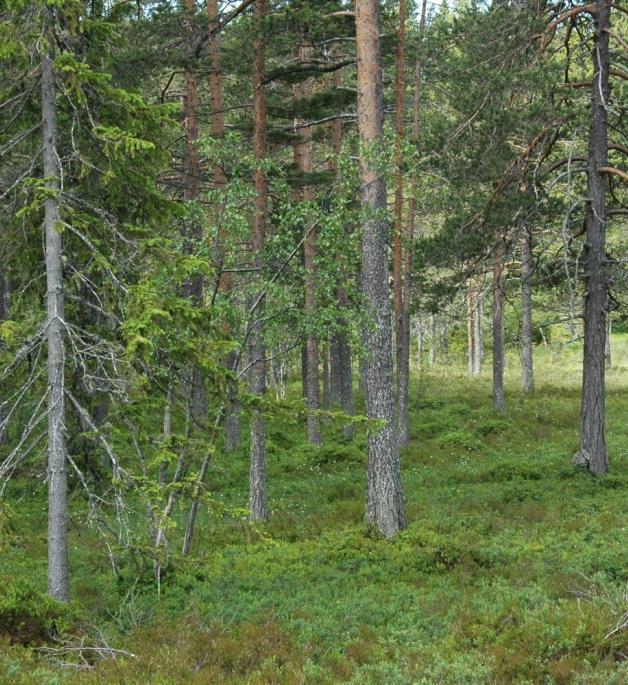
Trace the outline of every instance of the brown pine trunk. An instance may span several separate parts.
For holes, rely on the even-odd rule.
[[[575,463],[586,465],[590,473],[596,476],[606,475],[609,465],[605,437],[605,368],[606,320],[608,305],[608,281],[605,244],[607,215],[606,202],[606,182],[605,175],[601,168],[608,165],[608,139],[607,106],[609,99],[609,61],[610,0],[596,0],[596,12],[593,16],[595,30],[593,55],[594,73],[592,81],[592,100],[589,142],[586,226],[586,265],[584,317],[584,346],[580,438],[580,450],[574,459]]]
[[[390,537],[407,526],[402,490],[398,441],[396,433],[393,383],[391,308],[389,299],[387,245],[386,196],[385,181],[377,161],[382,153],[383,132],[382,71],[380,48],[379,2],[375,0],[356,0],[356,29],[358,108],[358,126],[361,148],[360,160],[362,220],[363,229],[361,277],[365,304],[370,321],[365,323],[362,336],[365,353],[363,381],[365,388],[367,414],[369,418],[384,421],[384,426],[370,429],[368,444],[367,495],[366,522],[376,526],[385,537]]]
[[[348,415],[354,415],[352,357],[347,328],[347,321],[342,311],[349,311],[351,305],[346,288],[341,285],[336,292],[340,314],[338,322],[339,330],[332,336],[330,360],[330,381],[332,388],[332,402],[339,402],[341,410]],[[329,170],[337,174],[337,160],[342,151],[342,121],[338,118],[331,122],[332,153],[328,165]],[[354,433],[354,428],[352,424],[347,424],[343,429],[344,438],[350,439]],[[335,71],[332,80],[334,88],[338,88],[341,84],[340,71]],[[350,274],[342,274],[341,279],[350,278]]]
[[[503,271],[503,247],[502,238],[498,234],[494,253],[493,272],[493,306],[492,319],[493,365],[493,408],[499,413],[503,413],[505,409],[504,386],[503,374],[504,370],[504,329],[505,281]]]
[[[398,437],[400,446],[405,447],[408,443],[408,395],[409,373],[409,337],[406,331],[406,320],[404,302],[403,265],[403,203],[404,177],[403,172],[404,156],[403,151],[405,128],[404,120],[405,114],[405,31],[407,8],[406,0],[399,0],[399,25],[397,33],[396,70],[396,115],[395,130],[396,134],[395,147],[396,182],[395,197],[395,220],[393,242],[393,295],[395,323],[396,374]]]
[[[523,226],[522,233],[522,344],[521,352],[522,362],[522,388],[524,393],[529,393],[534,390],[533,357],[532,314],[532,274],[533,270],[532,257],[532,234],[529,226]]]
[[[265,42],[263,34],[263,23],[266,12],[266,0],[257,0],[254,4],[254,14],[255,36],[253,43],[253,146],[255,158],[259,165],[254,172],[254,185],[256,194],[252,230],[252,248],[254,256],[254,265],[260,274],[263,266],[263,253],[265,246],[267,186],[265,173],[261,165],[267,156],[267,110],[265,89],[263,84],[265,68]],[[267,504],[266,463],[266,421],[260,409],[254,409],[251,416],[250,479],[249,506],[252,520],[264,520],[268,517]],[[250,392],[254,395],[261,396],[265,394],[266,380],[265,348],[263,334],[263,310],[261,302],[254,314],[255,318],[249,336],[249,356],[251,364],[249,375]]]
[[[307,427],[307,437],[309,444],[320,445],[321,440],[319,416],[314,413],[320,409],[319,359],[318,342],[316,334],[309,332],[306,339],[306,402],[308,410]],[[304,228],[303,259],[305,274],[305,317],[310,325],[316,312],[316,278],[315,269],[316,247],[316,231],[308,222]],[[294,146],[294,158],[297,169],[304,175],[311,174],[313,169],[313,154],[312,129],[302,117],[296,117],[295,122],[295,130],[297,141]],[[312,83],[309,79],[293,87],[295,102],[312,94]],[[311,203],[314,199],[314,188],[306,183],[300,193],[302,201]],[[301,45],[298,50],[298,60],[302,63],[309,61],[311,51],[309,46]]]
[[[209,37],[208,44],[210,103],[211,111],[210,120],[212,137],[222,139],[225,131],[224,120],[224,112],[223,89],[221,65],[220,32],[216,30],[219,22],[218,0],[207,0],[207,11],[209,30]],[[224,420],[224,448],[226,452],[234,452],[240,444],[240,422],[235,388],[231,387],[229,391],[229,401]],[[226,253],[226,236],[224,227],[220,225],[218,252],[220,275],[220,290],[227,294],[232,290],[233,284],[232,274],[227,271],[223,271]],[[215,188],[222,188],[226,184],[226,179],[223,168],[217,163],[212,170],[212,181]],[[237,354],[234,352],[227,357],[226,366],[236,372]],[[229,332],[227,326],[225,332]]]

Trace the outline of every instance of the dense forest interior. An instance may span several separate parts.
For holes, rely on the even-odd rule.
[[[0,685],[106,684],[617,685],[628,682],[628,160],[628,10],[621,2],[548,0],[0,0]]]

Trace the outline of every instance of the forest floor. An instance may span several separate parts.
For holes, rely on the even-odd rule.
[[[124,685],[310,683],[487,685],[492,684],[618,684],[628,682],[628,628],[609,635],[628,608],[626,506],[628,499],[628,335],[613,338],[613,366],[608,375],[608,445],[612,468],[608,478],[595,480],[569,463],[578,445],[580,347],[535,348],[536,392],[525,400],[519,389],[519,362],[514,354],[508,360],[506,415],[498,418],[491,409],[490,369],[478,380],[467,381],[462,365],[440,364],[415,376],[411,394],[411,444],[403,455],[403,477],[410,528],[386,542],[363,525],[365,481],[365,435],[345,443],[338,427],[326,426],[324,446],[319,451],[304,444],[302,426],[275,422],[270,427],[269,496],[272,519],[267,525],[253,530],[238,516],[203,515],[193,560],[176,562],[162,580],[159,595],[148,571],[139,577],[140,552],[114,578],[103,543],[77,520],[72,527],[72,572],[76,614],[100,628],[109,643],[136,656],[104,661],[88,672],[59,669],[32,648],[12,645],[0,626],[0,683],[27,684],[119,683]],[[10,590],[26,579],[40,591],[45,587],[45,504],[43,492],[15,503],[15,538],[4,545],[0,567],[0,612],[16,602],[37,602],[27,589]],[[245,445],[239,455],[217,458],[210,479],[216,499],[229,507],[246,507],[247,458]]]

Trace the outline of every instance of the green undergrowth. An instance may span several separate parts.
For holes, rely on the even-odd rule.
[[[0,683],[111,683],[165,685],[172,683],[308,683],[489,685],[494,684],[618,685],[628,680],[628,629],[612,632],[628,607],[626,512],[628,492],[628,337],[614,336],[614,366],[608,377],[608,441],[612,472],[598,481],[569,463],[578,445],[579,348],[536,348],[536,392],[525,399],[518,390],[518,361],[509,358],[507,412],[499,418],[491,411],[490,376],[467,382],[460,365],[442,364],[415,374],[411,395],[411,445],[403,452],[403,473],[409,528],[388,542],[363,524],[366,436],[343,441],[339,427],[326,424],[324,446],[317,450],[304,443],[302,426],[271,424],[269,436],[269,523],[259,528],[202,514],[193,558],[175,561],[164,573],[159,590],[136,557],[121,559],[116,579],[103,546],[78,515],[72,529],[73,606],[69,615],[36,594],[45,588],[45,515],[43,491],[15,503],[0,571]],[[77,611],[83,621],[98,625],[108,643],[136,655],[94,663],[94,669],[80,672],[56,667],[35,648],[42,640],[73,631]],[[247,446],[237,455],[216,457],[210,479],[215,497],[233,507],[246,506]],[[40,632],[17,639],[4,618],[14,615],[21,595],[26,619]]]

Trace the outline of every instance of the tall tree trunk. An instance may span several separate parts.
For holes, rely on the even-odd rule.
[[[348,415],[354,415],[353,389],[352,356],[347,328],[348,324],[344,312],[349,311],[351,306],[347,289],[341,284],[336,291],[338,306],[340,313],[338,323],[339,330],[332,336],[330,353],[330,380],[332,388],[332,402],[339,402],[341,410]],[[331,132],[332,152],[328,165],[329,170],[337,174],[337,161],[342,151],[342,120],[338,118],[330,123]],[[343,429],[344,436],[349,439],[353,436],[355,427],[351,424],[346,424]],[[340,70],[333,73],[332,82],[335,89],[339,88],[341,84]],[[351,274],[343,274],[341,278],[350,278]]]
[[[330,367],[330,363],[329,344],[325,342],[322,346],[320,358],[322,367],[323,389],[323,396],[322,405],[324,409],[328,410],[331,406],[331,390]]]
[[[605,346],[605,365],[606,369],[610,369],[612,366],[611,334],[612,330],[612,321],[609,313],[607,313],[606,343]]]
[[[361,148],[360,158],[362,219],[363,227],[361,280],[367,311],[371,321],[363,325],[363,344],[366,351],[364,380],[368,418],[386,422],[382,427],[372,429],[369,435],[368,455],[366,520],[377,527],[385,537],[390,537],[407,525],[404,505],[400,470],[399,447],[396,433],[393,385],[391,309],[389,300],[388,279],[386,201],[386,186],[378,161],[383,151],[383,117],[379,6],[378,0],[356,0],[356,29],[358,108],[358,126]]]
[[[308,410],[307,425],[307,437],[309,444],[320,445],[321,440],[319,416],[315,412],[320,409],[319,356],[317,335],[309,331],[306,340],[306,402]],[[305,318],[310,326],[316,311],[316,278],[315,269],[316,247],[316,231],[308,221],[304,228],[303,259],[305,274]],[[302,117],[296,117],[295,122],[295,132],[297,139],[294,145],[294,158],[297,169],[305,176],[313,172],[313,154],[312,129]],[[308,79],[294,86],[295,103],[312,95],[312,81]],[[314,199],[314,188],[306,182],[301,192],[301,201],[312,203]],[[298,50],[298,60],[305,64],[310,58],[311,48],[302,44]]]
[[[493,408],[499,413],[503,413],[505,409],[504,386],[503,374],[504,370],[504,326],[505,282],[503,270],[503,244],[502,237],[498,235],[494,253],[493,272],[493,302],[492,325],[493,359]]]
[[[405,44],[407,4],[405,0],[399,0],[399,25],[397,33],[396,72],[396,98],[395,183],[395,218],[393,242],[393,293],[395,325],[396,374],[398,437],[400,446],[405,447],[408,443],[408,397],[409,375],[409,337],[406,331],[406,320],[404,302],[403,264],[404,242],[403,206],[404,176],[403,172],[404,160],[403,150],[405,131]]]
[[[425,339],[424,322],[423,317],[420,313],[417,317],[417,364],[420,371],[421,367],[422,369],[425,350]]]
[[[207,13],[209,29],[208,52],[210,66],[209,77],[211,118],[211,134],[216,139],[222,139],[224,135],[224,108],[220,40],[220,31],[216,30],[219,22],[218,0],[207,0]],[[224,448],[226,452],[234,452],[240,444],[240,423],[236,388],[232,385],[228,389],[229,401],[224,420]],[[225,229],[221,224],[220,228],[218,249],[220,264],[220,288],[225,294],[229,294],[233,287],[232,273],[223,270],[226,256],[226,238]],[[215,188],[223,188],[226,182],[224,171],[220,164],[215,164],[212,173],[212,180]],[[239,358],[236,351],[228,355],[225,361],[227,367],[236,373],[237,369],[234,366]],[[229,333],[229,327],[225,325],[225,333]]]
[[[526,224],[522,231],[522,346],[521,350],[522,364],[522,386],[524,394],[534,391],[532,332],[532,274],[533,270],[532,257],[532,234],[530,229]]]
[[[196,73],[189,69],[184,72],[185,86],[185,132],[186,138],[183,185],[183,198],[186,203],[198,200],[200,189],[200,163],[197,145],[199,133],[198,116],[198,87]],[[207,400],[204,385],[204,378],[200,368],[195,366],[187,371],[185,380],[193,428],[197,429],[203,425],[207,412]],[[202,304],[204,284],[202,275],[195,275],[186,286],[186,294],[198,307]],[[185,251],[193,252],[196,244],[200,242],[202,235],[201,227],[195,221],[185,228]],[[186,0],[186,10],[192,18],[196,10],[195,0]]]
[[[47,285],[48,413],[48,594],[57,600],[67,602],[70,598],[68,548],[68,535],[67,468],[65,390],[64,292],[63,287],[62,238],[58,197],[60,172],[57,150],[57,118],[54,61],[52,54],[43,54],[41,65],[43,158],[43,172],[50,195],[44,202],[45,244],[45,254]],[[49,48],[52,52],[52,40]]]
[[[481,285],[479,284],[476,292],[475,303],[473,309],[474,340],[473,361],[473,375],[478,377],[481,373],[482,367],[482,361],[484,356],[482,323],[483,313],[483,302]]]
[[[609,54],[610,0],[596,0],[596,12],[593,16],[595,30],[593,55],[594,73],[592,83],[592,99],[589,143],[586,224],[586,291],[584,309],[584,344],[580,439],[580,450],[574,459],[575,463],[585,464],[592,475],[599,476],[608,473],[609,464],[605,439],[605,367],[606,317],[608,307],[606,249],[605,245],[607,216],[606,201],[606,181],[603,169],[608,163],[608,144],[607,105],[609,98]]]
[[[10,279],[7,271],[0,272],[0,323],[8,319],[10,314]],[[7,414],[4,405],[0,402],[0,444],[6,444],[8,441],[8,427],[4,424]],[[3,343],[0,339],[0,351],[3,347]],[[0,231],[0,240],[3,239],[2,233]]]
[[[466,299],[467,317],[467,377],[472,378],[474,374],[474,319],[474,311],[473,288],[471,278],[467,285]]]
[[[440,349],[442,358],[445,362],[448,360],[449,346],[449,334],[446,314],[443,312],[440,317],[439,325],[440,341]]]
[[[252,248],[254,256],[254,265],[259,275],[263,266],[263,253],[265,246],[267,185],[265,173],[262,166],[267,154],[267,110],[265,89],[263,84],[265,68],[265,40],[263,34],[263,23],[266,12],[266,0],[255,0],[254,12],[255,37],[253,43],[253,148],[256,161],[258,165],[254,173],[254,185],[256,194],[252,230]],[[249,506],[252,520],[265,520],[267,515],[266,452],[266,422],[261,410],[253,409],[251,417],[250,470]],[[253,395],[264,396],[266,388],[266,370],[262,302],[259,303],[249,337],[249,354],[251,365],[249,375],[250,390]]]
[[[430,328],[430,336],[429,359],[429,365],[431,366],[435,365],[436,359],[436,315],[432,313],[429,318]]]

